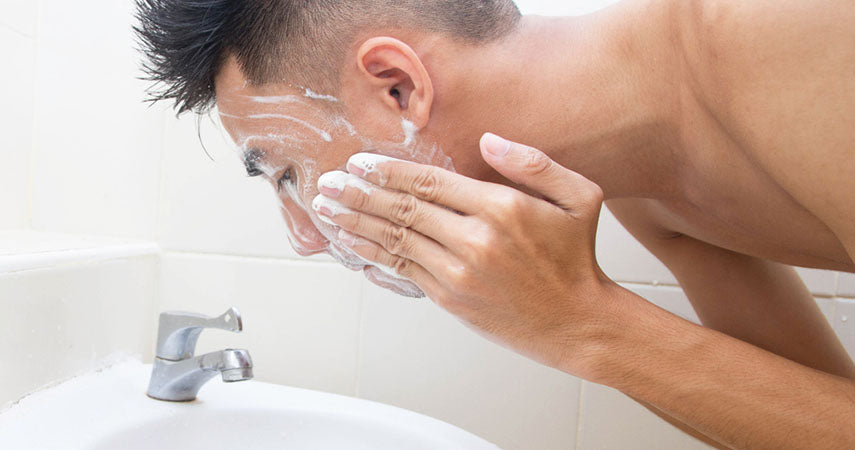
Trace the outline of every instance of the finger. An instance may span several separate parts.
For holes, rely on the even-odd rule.
[[[390,290],[400,295],[412,298],[422,298],[426,297],[426,293],[417,285],[412,280],[405,280],[387,273],[373,265],[368,265],[363,268],[363,272],[366,278],[372,283],[385,289]]]
[[[313,202],[313,207],[321,218],[351,233],[377,243],[389,253],[396,256],[417,262],[432,272],[440,270],[456,260],[445,248],[435,241],[413,230],[399,226],[381,218],[361,213],[342,206],[336,202],[320,195]]]
[[[459,231],[463,225],[464,218],[454,212],[419,199],[411,194],[379,188],[352,174],[335,170],[322,175],[318,181],[318,187],[323,196],[333,199],[350,209],[385,219],[400,226],[410,228],[433,239],[446,247],[452,247],[459,242]]]
[[[408,279],[415,283],[425,292],[435,292],[439,284],[431,273],[418,263],[400,256],[392,254],[376,243],[358,236],[345,230],[339,230],[339,239],[342,243],[366,261],[373,264],[380,270],[394,277]]]
[[[349,172],[383,187],[409,193],[425,201],[438,204],[466,214],[474,214],[480,210],[480,206],[476,200],[493,185],[456,174],[442,168],[405,161],[370,153],[359,153],[350,157],[347,166]]]
[[[487,132],[481,139],[481,151],[483,159],[505,177],[514,182],[528,187],[541,194],[553,203],[566,210],[573,210],[583,206],[601,206],[603,195],[600,187],[583,176],[565,168],[551,159],[544,153],[534,148],[509,141]]]

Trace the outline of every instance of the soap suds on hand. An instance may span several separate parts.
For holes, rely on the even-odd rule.
[[[287,169],[295,172],[294,180],[284,184],[279,194],[283,202],[289,197],[295,206],[282,206],[283,216],[288,226],[288,237],[294,247],[300,250],[300,242],[318,241],[320,235],[328,241],[326,251],[342,265],[351,269],[361,269],[371,265],[377,270],[370,270],[371,276],[413,297],[424,296],[415,285],[398,275],[393,268],[364,260],[342,243],[338,236],[338,227],[316,212],[322,205],[335,215],[352,212],[333,199],[317,198],[318,186],[324,184],[336,188],[353,187],[369,195],[377,187],[359,177],[341,170],[320,175],[318,162],[324,160],[320,152],[326,150],[321,142],[330,143],[337,139],[355,140],[361,146],[362,156],[351,158],[368,173],[375,171],[380,163],[397,160],[437,166],[454,171],[452,162],[435,143],[424,142],[420,137],[420,129],[412,122],[402,117],[399,135],[388,141],[371,139],[361,136],[344,115],[321,108],[317,102],[340,103],[337,98],[300,87],[301,92],[296,95],[266,96],[246,96],[247,100],[257,104],[258,112],[241,118],[221,112],[221,116],[244,120],[265,121],[253,126],[258,131],[236,138],[236,143],[243,152],[259,148],[264,149],[267,163],[259,168],[272,181]],[[380,185],[386,184],[386,180],[380,179]],[[275,120],[284,121],[280,126]]]
[[[347,187],[351,187],[359,190],[366,194],[371,194],[375,189],[369,182],[355,175],[342,171],[332,171],[324,174],[318,179],[318,184],[319,188],[322,186],[343,191]]]

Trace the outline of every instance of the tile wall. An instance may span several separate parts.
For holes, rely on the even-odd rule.
[[[0,97],[3,105],[0,109],[0,129],[3,133],[3,138],[0,144],[0,179],[3,187],[0,191],[0,228],[24,228],[29,226],[28,200],[30,161],[33,133],[34,81],[36,53],[35,29],[36,25],[36,3],[24,0],[18,0],[11,2],[6,1],[0,13],[0,52],[3,56],[4,66],[0,73]]]
[[[124,256],[62,263],[30,270],[0,272],[0,303],[4,312],[0,324],[0,354],[5,370],[0,371],[0,409],[31,392],[86,371],[100,368],[119,355],[135,356],[150,359],[155,337],[155,301],[158,295],[159,253],[150,251],[134,251]],[[102,242],[97,249],[120,248],[126,244]]]
[[[141,105],[142,91],[131,32],[132,1],[69,2],[58,0],[0,0],[0,49],[4,55],[0,71],[0,212],[0,305],[4,312],[0,321],[0,359],[16,367],[0,374],[0,408],[32,391],[103,364],[117,352],[150,358],[154,335],[155,312],[159,302],[160,252],[155,241],[164,110]]]
[[[23,339],[31,322],[48,350],[30,355],[41,364],[54,360],[66,345],[73,350],[65,375],[85,367],[88,361],[118,349],[150,357],[156,311],[176,308],[217,315],[233,304],[243,311],[245,333],[206,332],[200,340],[200,351],[242,346],[252,350],[259,379],[377,400],[421,412],[470,430],[509,450],[591,448],[703,448],[621,394],[538,365],[486,341],[429,302],[401,298],[381,290],[323,257],[299,259],[290,248],[271,186],[247,177],[223,134],[210,121],[174,117],[162,108],[141,106],[142,85],[134,79],[138,56],[130,49],[130,1],[99,0],[87,2],[0,0],[0,47],[21,69],[0,71],[0,96],[11,101],[0,113],[5,139],[0,155],[0,176],[5,182],[0,194],[0,228],[18,228],[136,238],[156,243],[163,253],[0,275],[0,303],[25,312],[21,319],[2,321],[0,343]],[[690,320],[697,320],[671,273],[636,243],[606,211],[601,220],[597,254],[606,273],[647,299]],[[850,352],[855,353],[855,276],[822,271],[801,272]],[[0,399],[10,399],[43,383],[33,362],[33,384],[9,384],[0,391]],[[572,2],[522,2],[531,11],[549,13]],[[89,329],[74,328],[81,323],[104,327]]]

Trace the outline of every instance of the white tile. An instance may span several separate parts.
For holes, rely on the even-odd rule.
[[[101,236],[86,236],[39,232],[28,230],[14,230],[12,231],[0,231],[0,274],[40,269],[85,262],[89,263],[112,259],[129,258],[146,255],[160,255],[160,249],[155,242],[99,237]]]
[[[687,297],[681,288],[669,286],[649,286],[625,283],[621,285],[630,290],[654,304],[672,313],[695,323],[700,323],[699,319]]]
[[[359,378],[359,397],[399,406],[437,418],[479,435],[506,450],[555,450],[573,448],[575,441],[579,382],[576,378],[530,361],[480,337],[429,301],[402,298],[366,283],[366,290]]]
[[[609,277],[618,282],[650,283],[674,285],[678,284],[676,279],[664,265],[627,232],[608,210],[604,208],[601,215],[597,241],[597,252],[598,260],[602,268]],[[825,296],[834,296],[837,279],[837,272],[824,270],[801,268],[795,268],[809,289],[814,295]]]
[[[167,254],[163,260],[162,303],[159,310],[182,310],[217,316],[233,305],[239,309],[243,318],[244,332],[240,334],[210,330],[202,333],[196,354],[228,348],[247,348],[253,359],[256,379],[282,384],[350,395],[354,393],[358,338],[359,309],[361,298],[361,275],[328,263],[300,263],[284,260]]]
[[[855,274],[851,273],[840,273],[839,276],[837,292],[837,296],[851,298],[855,298]]]
[[[663,264],[628,233],[607,208],[603,208],[598,230],[597,243],[597,255],[600,266],[609,277],[616,281],[621,282],[677,284],[676,279]]]
[[[0,0],[0,28],[7,27],[20,34],[30,37],[34,37],[36,28],[38,1],[34,0]]]
[[[835,311],[835,300],[830,298],[815,298],[818,306],[825,317],[829,324],[833,324]]]
[[[133,2],[105,0],[82,2],[69,2],[62,0],[44,0],[40,15],[40,30],[36,77],[36,100],[33,160],[33,227],[40,230],[146,238],[153,238],[155,233],[163,116],[158,108],[150,108],[142,102],[145,82],[138,80],[140,57],[135,48],[131,27]]]
[[[0,147],[0,177],[3,187],[0,191],[0,228],[25,228],[29,226],[28,194],[33,125],[33,103],[34,99],[33,80],[35,65],[35,45],[33,39],[19,34],[6,28],[0,27],[0,52],[6,62],[3,70],[0,70],[0,97],[4,105],[0,109],[0,131],[3,137]]]
[[[838,273],[834,271],[815,269],[796,267],[795,269],[812,294],[820,296],[834,296]]]
[[[843,299],[837,299],[835,307],[835,317],[833,323],[833,327],[839,338],[851,357],[855,359],[855,300]]]
[[[164,154],[161,203],[160,241],[165,249],[195,252],[298,258],[291,248],[287,238],[287,227],[281,215],[278,200],[270,184],[260,179],[247,177],[245,169],[234,151],[227,135],[207,118],[202,120],[201,129],[197,132],[195,117],[187,116],[180,119],[169,118],[166,125],[166,150]]]
[[[46,385],[64,379],[91,368],[101,359],[117,352],[141,355],[149,359],[154,337],[154,303],[158,290],[158,256],[139,257],[70,265],[55,268],[0,275],[0,307],[7,312],[0,321],[0,340],[3,344],[2,358],[6,361],[15,361],[14,370],[0,370],[0,406]]]
[[[706,449],[710,447],[674,427],[625,395],[613,389],[584,381],[582,392],[582,415],[578,448],[583,450],[594,449],[620,449],[624,450],[661,449]]]

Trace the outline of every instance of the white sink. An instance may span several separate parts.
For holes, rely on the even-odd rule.
[[[186,403],[170,403],[150,399],[145,394],[151,367],[138,362],[128,361],[101,372],[86,375],[30,396],[0,414],[0,449],[77,449],[81,450],[134,449],[176,450],[199,449],[260,450],[314,450],[341,449],[402,450],[499,449],[494,445],[446,423],[402,409],[348,397],[251,381],[227,384],[215,379],[202,388],[197,401]]]

